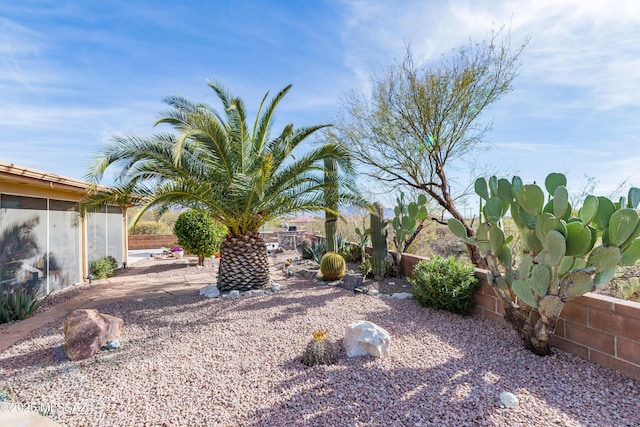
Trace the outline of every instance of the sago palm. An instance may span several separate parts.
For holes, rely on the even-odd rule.
[[[161,211],[175,206],[207,210],[215,220],[227,226],[228,233],[222,245],[218,282],[221,292],[237,289],[241,291],[264,287],[269,281],[269,266],[266,246],[259,232],[260,227],[266,222],[287,213],[324,210],[323,191],[329,183],[324,182],[322,171],[324,158],[335,158],[344,172],[353,172],[348,150],[339,144],[331,142],[314,145],[304,152],[300,146],[308,137],[328,125],[294,128],[293,124],[287,124],[276,138],[270,136],[275,108],[292,86],[287,86],[268,102],[268,92],[262,100],[252,127],[247,126],[247,116],[243,100],[230,95],[219,82],[209,82],[223,108],[219,111],[204,104],[194,103],[180,96],[167,97],[165,101],[170,107],[155,124],[170,124],[175,132],[157,134],[143,138],[133,136],[117,137],[100,151],[86,178],[99,183],[108,167],[115,166],[119,173],[113,188],[97,190],[85,199],[82,208],[99,207],[109,204],[135,204],[142,207],[135,220],[150,207],[159,207]],[[341,203],[361,203],[360,199],[346,174],[337,180]]]

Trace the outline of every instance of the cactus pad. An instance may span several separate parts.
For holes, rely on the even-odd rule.
[[[536,185],[524,185],[519,191],[517,195],[517,199],[522,209],[531,215],[536,216],[543,212],[542,211],[544,206],[544,194],[540,188]]]
[[[550,285],[552,276],[550,268],[546,265],[542,264],[535,264],[532,268],[531,272],[531,276],[525,280],[527,284],[537,295],[542,296],[546,295]]]
[[[586,269],[576,270],[572,271],[563,281],[561,285],[560,295],[563,301],[568,301],[579,297],[592,290],[594,286],[592,276],[596,269],[592,267]]]
[[[551,266],[558,266],[562,261],[565,256],[566,252],[566,241],[563,235],[559,231],[555,230],[550,230],[546,236],[546,245],[548,256],[547,260]]]
[[[512,288],[517,297],[525,303],[531,307],[536,308],[537,306],[536,298],[535,298],[531,289],[524,280],[517,279],[513,281]]]
[[[584,225],[587,225],[593,221],[596,216],[598,212],[599,199],[592,195],[588,195],[585,199],[582,208],[580,212],[580,217]]]
[[[566,256],[581,256],[589,252],[591,245],[591,233],[589,229],[578,222],[567,223],[566,250]]]
[[[566,176],[560,173],[550,173],[545,180],[545,187],[549,194],[554,194],[557,188],[561,186],[567,186],[567,181]]]
[[[570,256],[565,256],[561,261],[558,267],[557,271],[559,276],[564,276],[573,268],[575,260],[575,258]]]
[[[620,246],[625,243],[626,240],[631,237],[639,223],[640,219],[636,210],[634,209],[627,208],[625,209],[621,209],[616,211],[611,215],[609,223],[609,243],[614,246]]]
[[[640,257],[640,240],[634,240],[631,244],[622,251],[621,264],[625,266],[634,266]]]
[[[483,209],[483,213],[488,222],[497,223],[503,215],[503,204],[502,200],[497,197],[491,197],[485,205]]]
[[[569,206],[568,199],[568,192],[565,186],[560,186],[555,189],[553,200],[553,212],[556,218],[563,218]]]
[[[604,197],[598,197],[598,209],[593,221],[599,229],[603,229],[609,227],[609,220],[611,216],[616,210],[615,205],[608,199]]]
[[[485,179],[481,177],[476,180],[474,184],[474,188],[477,195],[478,194],[482,199],[486,200],[489,200],[489,195],[487,187],[487,183]]]
[[[504,203],[508,203],[510,204],[513,199],[512,189],[512,185],[508,180],[504,179],[498,179],[497,197],[500,198]]]
[[[498,255],[505,241],[505,237],[503,231],[499,227],[495,226],[490,229],[489,235],[490,237],[490,246],[492,254],[496,256]]]
[[[457,237],[462,238],[460,239],[464,239],[468,238],[466,229],[462,222],[457,219],[454,218],[450,218],[447,222],[448,227],[453,234]]]

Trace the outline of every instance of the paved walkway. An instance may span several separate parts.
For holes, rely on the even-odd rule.
[[[82,308],[89,308],[121,300],[136,298],[146,298],[179,293],[196,292],[202,287],[215,282],[215,278],[211,273],[194,274],[163,279],[149,278],[146,274],[151,268],[160,264],[183,262],[175,260],[158,260],[150,258],[140,261],[110,279],[95,281],[91,288],[84,291],[72,299],[52,307],[45,311],[11,325],[0,332],[0,351],[4,351],[33,331],[52,322],[63,321],[72,310]]]
[[[211,273],[192,274],[162,279],[148,277],[147,273],[159,265],[172,263],[185,262],[182,260],[158,260],[150,257],[145,259],[140,259],[133,265],[122,271],[115,277],[94,282],[91,288],[84,291],[70,300],[54,306],[45,311],[11,325],[0,332],[0,352],[4,351],[27,336],[33,331],[52,322],[61,324],[72,310],[82,308],[89,308],[121,300],[136,298],[143,298],[167,296],[182,293],[196,292],[202,287],[216,282]],[[55,427],[60,425],[45,417],[33,412],[23,411],[0,411],[0,426],[31,427]]]

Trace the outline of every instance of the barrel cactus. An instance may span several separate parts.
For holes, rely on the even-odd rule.
[[[345,275],[346,267],[346,263],[344,259],[340,254],[333,252],[327,252],[322,258],[320,264],[320,270],[324,281],[332,281],[339,280]]]
[[[335,353],[334,347],[332,343],[326,339],[326,331],[315,331],[313,334],[313,340],[308,343],[302,361],[306,366],[326,365],[335,363],[337,359]]]
[[[475,190],[484,201],[483,212],[484,222],[480,224],[475,237],[468,237],[464,225],[454,218],[448,221],[449,229],[467,243],[476,245],[486,259],[489,267],[488,281],[504,305],[505,318],[517,331],[528,349],[539,355],[549,354],[549,341],[565,303],[607,284],[615,274],[617,265],[634,265],[640,257],[640,218],[636,209],[640,201],[640,188],[631,188],[627,199],[623,198],[615,203],[605,197],[587,196],[581,208],[576,210],[570,206],[565,175],[553,172],[544,180],[548,195],[537,185],[525,185],[517,175],[512,180],[492,178],[488,181],[480,177],[475,184]],[[514,257],[509,246],[514,237],[505,235],[504,218],[508,211],[519,230],[520,242],[519,266],[514,265]]]

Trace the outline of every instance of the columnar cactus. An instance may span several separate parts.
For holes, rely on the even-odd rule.
[[[338,192],[337,179],[337,161],[333,158],[326,158],[324,161],[324,177],[325,183],[331,183],[332,185],[325,187],[324,192],[325,205],[327,208],[325,211],[325,228],[327,247],[327,252],[335,252],[338,250],[337,245],[337,239],[336,235],[337,231]]]
[[[346,267],[346,263],[344,259],[340,254],[333,252],[327,252],[322,258],[320,264],[320,270],[324,281],[333,281],[341,279],[345,275]]]
[[[370,236],[372,244],[372,266],[375,280],[383,280],[386,269],[386,258],[388,253],[387,246],[387,239],[386,222],[384,219],[384,206],[379,201],[374,204],[374,210],[370,215]]]
[[[475,182],[475,190],[485,202],[483,212],[485,221],[478,227],[476,238],[468,238],[462,222],[452,218],[447,222],[451,231],[466,242],[477,246],[486,258],[490,269],[489,282],[505,306],[505,319],[513,325],[524,341],[527,348],[540,355],[549,354],[548,342],[565,303],[609,282],[615,274],[617,264],[634,265],[640,256],[640,218],[636,209],[640,200],[640,189],[631,188],[627,202],[623,197],[617,204],[604,197],[587,196],[581,209],[574,212],[568,201],[565,175],[553,173],[545,179],[545,186],[549,195],[546,201],[544,191],[538,185],[524,185],[518,176],[510,181],[491,177],[488,184],[483,177]],[[509,244],[514,236],[504,236],[503,217],[509,213],[520,231],[521,252],[519,266],[513,266],[513,257]]]

